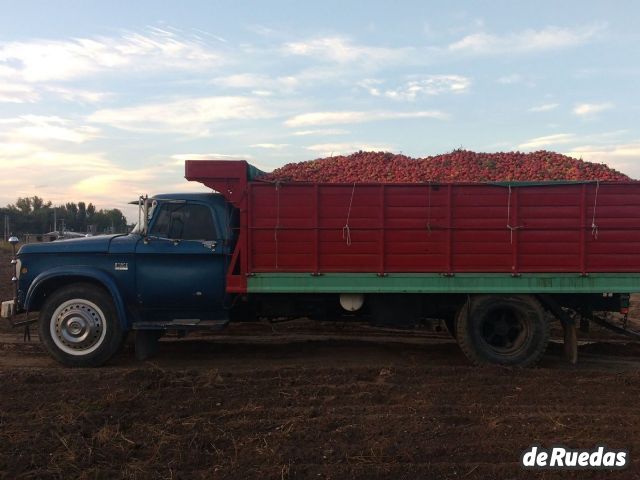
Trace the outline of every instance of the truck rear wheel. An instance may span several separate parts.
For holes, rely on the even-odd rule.
[[[123,340],[123,331],[110,295],[103,289],[90,284],[79,283],[63,287],[56,291],[47,299],[40,312],[39,323],[39,332],[41,340],[49,352],[56,360],[64,365],[74,367],[93,367],[102,365],[117,352]]]
[[[530,366],[539,361],[546,349],[549,338],[549,325],[541,305],[534,297],[526,295],[485,295],[472,298],[458,313],[456,324],[457,340],[465,355],[475,364],[495,364],[517,366]]]

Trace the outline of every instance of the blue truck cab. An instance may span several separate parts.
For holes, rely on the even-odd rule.
[[[234,244],[235,221],[232,209],[218,193],[190,193],[186,194],[166,194],[143,200],[145,204],[141,211],[147,217],[128,234],[109,235],[22,245],[16,256],[15,299],[3,305],[3,313],[40,312],[38,322],[41,341],[58,361],[68,366],[96,366],[104,363],[118,350],[127,332],[134,329],[156,333],[168,328],[188,329],[195,326],[222,327],[228,322],[229,299],[225,292],[225,274]]]

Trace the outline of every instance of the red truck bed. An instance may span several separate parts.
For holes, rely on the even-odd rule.
[[[547,273],[599,273],[640,272],[640,183],[470,184],[342,184],[272,183],[250,180],[250,166],[245,162],[211,161],[187,161],[186,179],[199,181],[220,192],[241,211],[240,238],[234,257],[237,292],[242,290],[242,276],[263,272],[294,272],[315,274],[368,272],[384,275],[398,272],[452,274],[485,272],[518,275],[532,272]]]

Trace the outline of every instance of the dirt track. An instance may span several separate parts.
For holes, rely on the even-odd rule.
[[[560,344],[552,344],[539,369],[471,368],[455,344],[443,332],[383,332],[369,328],[296,322],[276,326],[274,332],[267,325],[237,326],[222,335],[163,339],[160,355],[151,361],[137,363],[129,344],[109,367],[95,370],[70,370],[59,367],[43,353],[36,339],[24,344],[20,331],[0,335],[0,478],[463,478],[631,478],[640,476],[640,344],[619,342],[608,337],[580,346],[580,364],[573,368],[562,361]],[[616,472],[523,472],[518,464],[521,451],[534,443],[592,449],[597,443],[630,450],[631,468]]]

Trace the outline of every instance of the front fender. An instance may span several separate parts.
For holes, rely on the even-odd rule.
[[[63,279],[66,278],[89,279],[98,282],[107,289],[113,300],[122,327],[126,330],[130,327],[130,320],[121,295],[117,286],[113,278],[105,272],[88,266],[62,266],[49,269],[39,274],[33,281],[29,287],[25,297],[24,308],[28,311],[37,295],[39,290],[46,282],[55,278]]]

